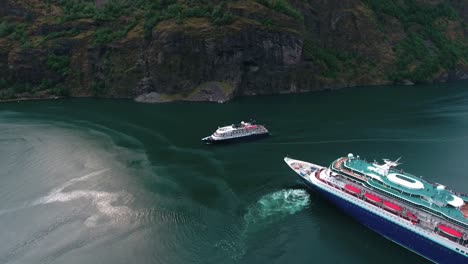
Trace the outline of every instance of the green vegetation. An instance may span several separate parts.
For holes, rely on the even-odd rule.
[[[345,7],[334,6],[339,12],[333,14],[313,15],[317,12],[327,12],[328,4],[311,0],[294,1],[290,0],[107,0],[100,6],[96,6],[96,1],[86,0],[10,1],[11,6],[17,4],[24,13],[14,11],[0,21],[0,66],[6,73],[0,77],[0,97],[4,98],[15,94],[27,92],[46,92],[50,94],[67,95],[69,84],[84,85],[97,96],[104,96],[115,90],[114,77],[129,69],[136,76],[128,83],[134,83],[140,76],[142,69],[135,65],[126,65],[127,58],[140,57],[142,47],[150,46],[156,28],[163,31],[188,29],[191,36],[200,32],[200,38],[209,34],[218,39],[224,32],[250,30],[246,35],[260,33],[260,38],[251,38],[244,41],[263,41],[263,37],[272,35],[274,39],[265,41],[265,51],[271,44],[276,49],[291,37],[291,43],[302,44],[302,56],[307,62],[297,72],[312,73],[321,81],[336,83],[371,80],[376,75],[380,82],[410,80],[416,82],[428,82],[461,64],[468,65],[468,42],[463,35],[467,28],[454,7],[457,1],[385,0],[362,0]],[[7,68],[10,60],[18,66],[41,67],[40,71],[31,71],[33,75],[46,72],[45,76],[35,76],[30,79],[32,84],[20,84],[11,76],[20,76],[29,72],[13,75]],[[350,26],[349,45],[334,45],[343,49],[332,48],[335,37],[336,32],[344,32],[342,27]],[[119,52],[120,47],[127,48],[126,44],[139,47]],[[391,40],[380,42],[386,36],[397,36]],[[366,44],[380,47],[369,47],[370,53],[366,52]],[[78,58],[83,58],[83,65],[76,63]],[[363,35],[354,32],[353,24]],[[28,56],[34,57],[35,62],[31,63]],[[175,55],[171,60],[183,60]],[[381,57],[383,62],[371,61]],[[339,30],[331,29],[336,24]],[[301,50],[298,46],[296,50],[298,55]],[[288,50],[282,49],[286,57]],[[118,88],[120,93],[126,88]],[[112,60],[107,57],[112,53]],[[94,70],[100,73],[95,75]]]
[[[304,49],[304,59],[312,61],[321,65],[324,70],[324,75],[328,77],[335,78],[337,74],[340,70],[340,61],[338,57],[337,52],[320,47],[320,45],[309,38],[306,38],[304,41],[303,51]]]
[[[178,24],[181,24],[187,18],[195,17],[208,18],[212,24],[218,26],[227,25],[233,22],[235,18],[227,9],[225,0],[216,5],[211,2],[200,0],[190,0],[183,4],[169,0],[166,2],[157,2],[150,6],[150,8],[145,15],[144,34],[146,39],[150,39],[152,34],[152,28],[160,22],[166,20],[175,18]]]
[[[59,19],[60,22],[70,21],[82,18],[93,18],[96,13],[96,9],[92,1],[89,2],[77,0],[46,0],[45,5],[49,7],[52,5],[56,5],[62,7],[63,15]]]
[[[442,17],[452,20],[458,19],[458,15],[448,1],[445,1],[437,5],[423,4],[418,4],[418,1],[414,0],[362,0],[377,14],[386,14],[396,18],[407,27],[415,24],[419,25],[423,25],[427,27],[431,27],[431,23],[436,19]]]
[[[114,31],[113,29],[109,28],[100,28],[96,30],[95,35],[94,41],[94,45],[103,44],[109,43],[114,41],[120,39],[126,35],[128,33],[125,31]]]
[[[80,30],[75,28],[71,29],[66,31],[52,32],[45,36],[44,37],[41,41],[40,44],[55,39],[65,37],[70,37],[78,35],[80,32]]]
[[[225,25],[232,23],[234,19],[233,15],[229,12],[225,12],[225,5],[223,1],[221,4],[214,7],[211,13],[210,17],[211,21],[213,24],[218,26]]]
[[[102,8],[95,8],[93,1],[87,2],[79,0],[46,0],[46,6],[56,5],[62,8],[62,15],[57,22],[61,23],[86,18],[90,18],[103,23],[107,24],[104,29],[98,29],[96,36],[95,44],[104,44],[122,38],[127,34],[129,30],[122,30],[118,32],[109,32],[116,28],[126,27],[128,23],[127,19],[132,16],[135,20],[133,26],[135,26],[140,20],[144,20],[144,34],[146,39],[150,39],[152,30],[158,23],[165,20],[174,19],[179,23],[183,23],[184,19],[192,17],[202,17],[209,18],[213,25],[221,26],[229,24],[234,21],[235,17],[228,11],[225,1],[193,0],[137,0],[133,1],[127,0],[108,0]],[[0,26],[0,34],[2,32]]]
[[[59,56],[52,54],[47,58],[47,62],[46,63],[48,68],[53,71],[56,72],[65,77],[71,73],[71,70],[69,66],[70,62],[70,60],[68,56]]]
[[[14,24],[6,23],[8,22],[2,21],[4,22],[0,23],[0,37],[6,37],[12,33],[14,32],[15,28]]]
[[[18,23],[20,24],[15,24],[10,34],[8,34],[8,38],[12,39],[12,40],[20,42],[22,44],[28,41],[28,35],[26,30],[28,26],[27,24],[23,23]]]
[[[466,44],[454,41],[447,38],[444,32],[447,32],[447,23],[436,23],[443,21],[455,21],[459,20],[458,16],[454,9],[447,0],[436,5],[420,4],[415,0],[365,0],[368,6],[378,15],[385,14],[397,18],[404,27],[407,37],[400,43],[396,46],[397,56],[397,69],[395,73],[390,74],[390,78],[396,81],[408,79],[418,82],[425,82],[431,80],[442,68],[447,69],[452,69],[459,61],[468,62],[468,53]]]
[[[94,12],[94,18],[99,21],[113,21],[123,16],[127,16],[131,15],[136,3],[139,1],[116,0],[108,0],[104,6],[100,9],[96,9]]]
[[[107,0],[105,5],[100,8],[96,8],[93,1],[71,0],[46,0],[44,4],[50,11],[53,6],[60,7],[62,12],[58,19],[57,23],[63,23],[81,19],[93,19],[103,24],[96,31],[94,45],[105,44],[125,37],[129,30],[115,30],[113,29],[127,27],[128,22],[128,18],[133,18],[136,26],[139,21],[143,21],[144,37],[150,41],[152,34],[152,30],[159,22],[171,19],[175,19],[176,23],[181,24],[188,18],[195,17],[207,18],[213,25],[218,26],[228,25],[235,21],[236,17],[229,11],[228,2],[236,0],[223,0],[219,1],[205,0]],[[299,20],[303,22],[303,15],[297,10],[286,0],[256,0],[260,3],[271,9]],[[70,35],[77,32],[56,32],[51,35],[40,44],[51,39]],[[10,31],[6,25],[0,24],[0,37]]]
[[[93,92],[94,96],[104,95],[107,88],[104,81],[100,80],[96,80],[92,85],[91,87]]]
[[[283,13],[289,16],[299,20],[302,21],[304,20],[303,14],[294,8],[288,1],[289,0],[258,0],[256,1],[265,6],[281,13]]]
[[[356,54],[347,53],[343,51],[339,51],[322,47],[315,41],[309,37],[306,37],[304,41],[303,52],[304,50],[304,59],[312,61],[321,67],[323,77],[334,79],[340,78],[341,79],[351,77],[360,70],[364,71],[364,69],[368,70],[368,67],[372,68],[370,62]],[[368,71],[366,74],[370,74]]]

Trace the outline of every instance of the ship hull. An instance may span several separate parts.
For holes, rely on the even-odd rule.
[[[216,140],[212,139],[212,136],[204,138],[201,140],[207,144],[225,144],[242,142],[246,142],[260,139],[265,138],[269,136],[269,133],[265,133],[261,134],[256,134],[245,136],[232,138]]]
[[[418,254],[423,257],[436,263],[442,264],[467,263],[468,258],[444,247],[420,235],[390,221],[372,212],[362,208],[329,192],[322,189],[306,179],[299,175],[299,177],[304,184],[310,189],[318,192],[334,204],[343,211],[365,226],[394,242]]]

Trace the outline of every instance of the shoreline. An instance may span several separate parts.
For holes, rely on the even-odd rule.
[[[269,93],[265,94],[261,93],[244,94],[235,96],[231,93],[210,95],[202,94],[200,97],[197,93],[195,96],[188,97],[184,97],[177,95],[169,95],[152,92],[147,94],[143,94],[133,98],[124,97],[120,98],[112,97],[80,96],[75,97],[71,96],[57,96],[35,97],[22,97],[11,99],[0,99],[0,103],[7,103],[50,100],[82,98],[108,99],[125,100],[130,100],[137,103],[146,104],[161,104],[179,102],[213,103],[222,104],[227,103],[239,97],[247,97],[267,95],[285,95],[294,94],[311,93],[332,91],[350,88],[379,87],[392,86],[403,87],[407,87],[408,84],[398,84],[370,85],[360,85],[344,87],[323,87],[322,89],[302,91],[283,91],[276,93]],[[413,84],[409,86],[419,87],[429,85],[449,85],[460,82],[468,82],[468,79],[460,79],[449,82],[440,82],[429,84]]]
[[[52,100],[63,99],[67,97],[52,96],[54,97],[33,97],[31,98],[27,97],[12,99],[0,99],[0,103],[7,103],[16,102],[31,101],[48,100]]]

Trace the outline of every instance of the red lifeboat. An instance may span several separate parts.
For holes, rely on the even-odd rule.
[[[360,194],[361,192],[362,191],[358,188],[352,185],[346,184],[345,187],[346,191],[347,191],[353,194]]]
[[[447,226],[440,224],[439,223],[438,228],[439,230],[446,234],[456,238],[460,238],[463,237],[463,234]]]
[[[408,211],[407,210],[406,215],[411,222],[415,223],[419,222],[419,220],[417,216],[412,213]]]
[[[377,203],[381,203],[382,201],[382,199],[370,193],[366,193],[365,195],[366,199],[370,201],[370,202]]]
[[[386,201],[384,201],[383,204],[385,207],[387,209],[394,212],[401,212],[402,210],[403,209],[399,206],[390,202]]]

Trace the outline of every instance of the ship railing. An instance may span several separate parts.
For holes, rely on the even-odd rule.
[[[407,205],[404,204],[391,197],[385,197],[384,201],[385,200],[393,203],[403,208],[403,212],[396,214],[405,219],[404,214],[408,211],[412,213],[417,216],[420,221],[419,223],[413,223],[416,225],[423,228],[427,229],[427,230],[435,233],[435,228],[440,224],[447,226],[463,234],[463,241],[459,241],[458,243],[468,248],[468,245],[463,245],[463,242],[468,239],[468,235],[462,231],[460,226],[455,225],[450,222],[446,221],[445,219],[437,218],[425,212],[420,211],[416,207],[409,210],[407,209]],[[371,191],[365,191],[375,195],[382,197],[378,194]],[[379,207],[383,207],[381,204]]]
[[[435,217],[428,213],[421,211],[416,208],[407,209],[407,205],[401,202],[394,198],[386,196],[384,197],[379,193],[367,189],[364,191],[357,195],[349,194],[355,196],[368,203],[378,207],[384,209],[383,203],[373,203],[367,200],[364,195],[365,193],[369,193],[378,197],[383,200],[388,201],[399,206],[404,209],[400,212],[394,212],[386,210],[406,220],[412,221],[404,215],[409,211],[415,215],[420,221],[418,222],[413,222],[413,224],[430,232],[435,233],[435,229],[438,224],[442,224],[460,232],[463,234],[463,241],[461,240],[457,243],[465,247],[468,247],[468,244],[462,245],[468,238],[468,234],[461,231],[460,225],[459,227],[443,219]],[[345,184],[349,184],[356,187],[362,187],[359,183],[345,178],[341,178]],[[344,189],[332,184],[336,188],[342,190]],[[320,177],[316,177],[318,178],[323,181]]]
[[[457,192],[454,191],[449,189],[444,189],[449,192],[450,192],[450,193],[461,197],[465,197],[468,198],[468,194]],[[436,187],[441,185],[443,185],[436,182],[430,182],[426,180],[424,181],[430,184],[434,187]]]
[[[453,194],[458,195],[456,196],[467,197],[468,199],[468,194],[462,193],[453,192]]]
[[[344,168],[341,169],[341,170],[346,173],[352,176],[361,180],[365,181],[366,179],[360,175],[348,169]]]
[[[403,215],[409,211],[415,215],[420,221],[413,224],[429,231],[435,233],[435,228],[440,224],[444,225],[453,229],[463,234],[463,238],[457,241],[456,243],[468,248],[468,244],[463,244],[468,238],[468,234],[464,233],[459,226],[457,226],[443,219],[436,218],[429,214],[421,211],[415,208],[408,210],[406,205],[399,202],[395,199],[389,197],[385,197],[385,200],[393,203],[403,208],[403,211],[400,213],[394,213],[397,215],[407,220],[409,220]],[[380,195],[371,191],[365,191],[378,196]],[[383,205],[379,205],[380,208],[383,208]]]

